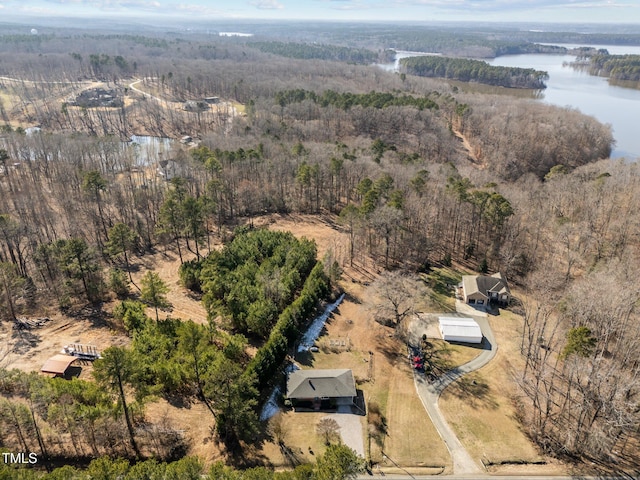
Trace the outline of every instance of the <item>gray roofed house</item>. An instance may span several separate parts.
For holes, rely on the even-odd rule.
[[[296,370],[290,373],[287,380],[287,397],[297,410],[319,410],[336,409],[341,406],[349,406],[354,404],[357,394],[353,374],[350,369],[332,369],[328,370]]]
[[[508,304],[511,298],[510,291],[506,279],[500,272],[489,276],[485,275],[466,275],[462,277],[462,286],[464,302],[468,304],[485,305],[491,302],[496,302],[502,304]]]

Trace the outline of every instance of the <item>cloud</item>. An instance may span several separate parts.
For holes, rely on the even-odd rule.
[[[266,10],[271,10],[282,9],[285,7],[276,0],[256,0],[250,2],[250,6],[251,5],[259,9]]]
[[[484,11],[488,12],[495,11],[509,11],[547,9],[579,9],[590,8],[635,7],[639,5],[631,3],[627,0],[620,1],[616,0],[394,0],[395,5],[410,6],[420,6],[436,8],[443,10],[451,10]]]
[[[374,10],[394,8],[393,2],[376,0],[372,1],[368,0],[315,0],[313,1],[328,4],[327,8],[334,10],[348,11],[359,10]]]

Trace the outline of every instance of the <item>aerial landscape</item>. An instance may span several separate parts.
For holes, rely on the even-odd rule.
[[[640,477],[640,180],[637,112],[640,106],[640,5],[630,1],[313,0],[167,1],[108,0],[0,0],[0,479],[158,479],[302,480],[470,478],[555,479]]]

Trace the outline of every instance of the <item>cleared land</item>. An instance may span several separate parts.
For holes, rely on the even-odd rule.
[[[328,323],[320,341],[321,351],[298,358],[304,368],[352,368],[367,402],[377,405],[386,423],[386,434],[373,430],[372,418],[361,417],[366,453],[388,473],[404,473],[393,462],[412,473],[446,473],[451,471],[451,460],[447,449],[433,426],[416,393],[405,345],[394,334],[393,330],[374,322],[371,310],[371,283],[379,273],[368,263],[350,268],[346,260],[348,236],[332,221],[304,215],[284,216],[275,215],[254,219],[254,223],[317,240],[320,258],[331,250],[345,268],[342,286],[347,295]],[[562,465],[540,456],[519,427],[511,401],[514,390],[511,373],[519,368],[518,335],[521,319],[508,311],[490,319],[499,345],[498,356],[490,365],[446,390],[440,402],[440,407],[463,443],[473,455],[489,463],[547,461],[545,465],[508,465],[487,467],[491,472],[520,474],[563,473]],[[38,371],[46,359],[58,352],[63,345],[74,342],[94,344],[101,350],[111,345],[127,345],[130,341],[113,322],[109,314],[115,303],[103,305],[102,310],[85,310],[64,316],[53,309],[49,312],[50,321],[37,329],[21,332],[14,331],[9,324],[0,324],[0,342],[6,342],[13,347],[9,366],[26,371]],[[316,433],[316,424],[327,413],[296,413],[289,411],[283,414],[284,443],[290,449],[285,456],[273,438],[265,438],[263,443],[244,452],[247,463],[285,466],[311,461],[324,451],[323,441]],[[184,430],[189,442],[189,453],[198,455],[208,462],[224,458],[212,435],[213,418],[200,402],[174,405],[160,398],[146,404],[146,415],[149,420]],[[134,281],[138,283],[147,270],[155,270],[167,284],[174,311],[161,314],[203,323],[207,315],[199,300],[179,285],[179,258],[174,251],[160,252],[132,259]],[[450,345],[436,339],[432,342],[442,353],[447,366],[461,365],[478,354],[475,348],[463,345]],[[344,348],[330,346],[332,340],[347,340]],[[82,378],[90,378],[91,365],[83,365]]]
[[[513,379],[514,373],[521,367],[517,341],[522,319],[518,316],[506,311],[501,311],[501,315],[488,317],[498,344],[498,351],[495,359],[485,367],[478,371],[464,377],[453,384],[443,392],[439,404],[441,410],[463,444],[474,458],[481,459],[489,471],[499,473],[513,472],[515,464],[521,464],[518,471],[525,471],[530,474],[562,474],[567,472],[561,464],[540,454],[522,430],[516,416],[513,400],[516,389]]]

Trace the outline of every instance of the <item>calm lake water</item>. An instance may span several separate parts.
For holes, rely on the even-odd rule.
[[[575,108],[584,113],[593,116],[603,123],[611,125],[616,143],[612,154],[613,158],[625,157],[631,159],[640,158],[640,136],[636,120],[640,105],[640,90],[611,85],[605,78],[592,76],[585,72],[575,70],[562,64],[575,61],[575,56],[539,55],[514,55],[499,57],[489,62],[491,65],[530,68],[547,71],[549,75],[547,86],[538,100],[551,104]],[[611,54],[640,54],[640,47],[593,45],[597,48],[607,48]],[[562,45],[570,48],[578,45]]]
[[[640,90],[611,85],[605,78],[592,76],[585,72],[575,70],[563,64],[575,61],[575,56],[567,55],[558,55],[531,54],[523,55],[502,56],[488,62],[493,65],[528,68],[547,71],[549,75],[546,89],[536,97],[539,101],[563,107],[575,108],[585,114],[593,116],[603,123],[611,125],[616,143],[612,154],[613,158],[625,157],[629,159],[636,159],[640,157],[640,135],[636,121],[637,113],[640,109]],[[607,48],[611,54],[640,54],[640,47],[596,45],[591,45],[597,48]],[[382,65],[380,67],[390,71],[398,71],[398,59],[420,55],[429,55],[428,53],[412,52],[398,52],[395,63]],[[518,96],[523,96],[524,91],[499,89],[503,92],[512,92]],[[568,48],[574,48],[582,45],[564,44]]]

